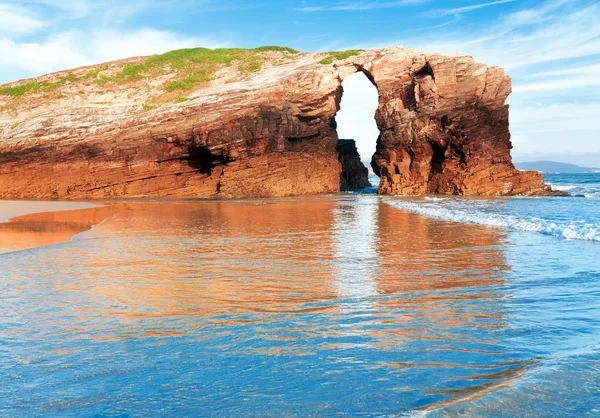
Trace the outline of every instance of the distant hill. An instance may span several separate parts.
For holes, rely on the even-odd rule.
[[[596,172],[600,172],[600,168],[582,167],[573,164],[549,161],[538,161],[536,162],[530,162],[514,163],[515,167],[520,170],[531,170],[544,172],[551,173],[577,173]]]

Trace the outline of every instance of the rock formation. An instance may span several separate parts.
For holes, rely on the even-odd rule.
[[[375,117],[381,132],[371,166],[381,178],[378,193],[389,194],[537,195],[547,193],[540,173],[516,171],[511,162],[507,98],[512,85],[502,69],[477,63],[471,57],[423,54],[414,49],[395,48],[327,54],[297,53],[283,49],[200,51],[185,50],[148,58],[140,57],[45,76],[0,87],[0,199],[51,198],[67,199],[116,197],[120,196],[257,197],[326,193],[340,190],[341,165],[338,159],[335,120],[342,94],[341,81],[354,72],[363,71],[379,91],[379,107]]]
[[[336,146],[341,166],[340,183],[341,190],[349,190],[370,187],[371,185],[368,179],[368,170],[364,165],[361,160],[354,140],[340,139]]]

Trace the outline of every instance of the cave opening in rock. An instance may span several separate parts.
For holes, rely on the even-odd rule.
[[[341,180],[341,189],[354,189],[367,187],[371,184],[364,178],[364,168],[360,165],[354,150],[354,141],[364,167],[370,167],[370,162],[376,148],[376,144],[379,132],[374,116],[378,105],[379,98],[377,89],[374,84],[362,70],[357,72],[345,78],[342,83],[343,93],[339,110],[335,118],[339,140],[338,149],[343,169]],[[371,170],[369,170],[371,183],[377,182]]]
[[[187,159],[189,165],[201,173],[208,174],[210,175],[215,166],[229,162],[229,159],[225,157],[213,155],[207,146],[191,146],[189,149],[189,156]]]

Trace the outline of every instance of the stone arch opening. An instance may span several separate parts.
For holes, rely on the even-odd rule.
[[[339,137],[338,150],[343,169],[341,183],[341,189],[353,189],[369,187],[374,180],[372,171],[368,170],[372,157],[376,151],[377,140],[380,133],[375,119],[375,115],[379,102],[379,93],[372,77],[369,73],[360,68],[356,72],[345,78],[341,84],[342,92],[340,108],[335,117],[336,129]],[[365,178],[370,175],[371,182]]]

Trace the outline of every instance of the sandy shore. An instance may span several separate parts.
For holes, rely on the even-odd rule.
[[[5,222],[12,218],[37,213],[53,212],[71,210],[86,209],[100,207],[100,205],[84,202],[69,202],[47,201],[0,201],[0,222]]]

